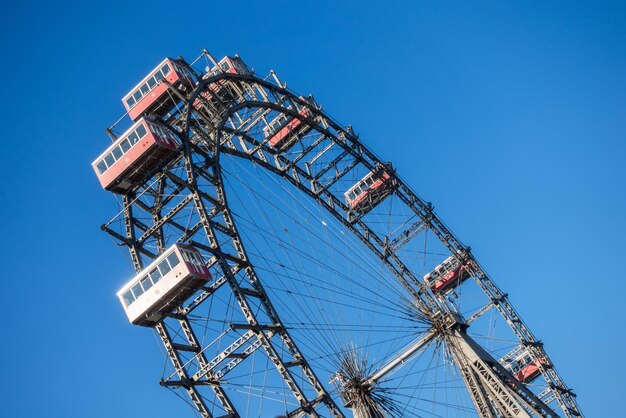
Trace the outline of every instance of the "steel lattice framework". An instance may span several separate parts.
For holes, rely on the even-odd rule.
[[[209,256],[208,266],[220,274],[184,305],[179,307],[155,327],[176,372],[161,382],[163,386],[184,388],[201,417],[245,415],[223,382],[236,370],[246,373],[246,364],[257,350],[265,352],[271,367],[298,404],[286,412],[287,416],[345,416],[337,402],[342,400],[357,417],[384,416],[359,406],[357,391],[374,387],[385,374],[417,355],[433,340],[443,344],[456,365],[479,417],[556,416],[575,417],[582,416],[573,394],[563,381],[540,341],[534,336],[500,289],[489,277],[466,246],[458,240],[435,213],[432,205],[421,199],[386,162],[382,161],[364,145],[350,127],[344,128],[323,112],[311,97],[301,97],[288,90],[273,73],[265,79],[253,75],[220,72],[209,77],[196,74],[199,81],[193,90],[182,90],[169,85],[169,95],[179,104],[161,121],[181,139],[178,152],[162,162],[158,168],[122,198],[122,212],[101,228],[129,249],[136,270],[140,271],[172,242],[189,243]],[[352,385],[340,373],[337,377],[339,399],[318,377],[281,320],[248,255],[229,206],[222,174],[221,159],[225,154],[249,161],[281,178],[309,197],[354,235],[394,275],[418,310],[428,318],[429,331],[389,363],[377,368],[377,372]],[[488,302],[466,318],[458,314],[453,302],[441,295],[433,293],[402,256],[401,249],[409,242],[427,231],[433,234],[450,253],[466,264],[472,279],[487,297]],[[465,331],[469,326],[487,312],[496,310],[539,367],[547,389],[537,394],[515,379]],[[339,182],[352,171],[371,172],[384,166],[392,177],[383,199],[391,196],[411,215],[389,227],[370,222],[367,212],[356,212],[346,205]],[[232,297],[241,312],[223,329],[209,337],[221,342],[218,349],[207,349],[195,327],[194,310],[219,298]],[[268,119],[278,116],[300,120],[304,129],[287,148],[272,147],[262,133]],[[208,99],[206,93],[214,85],[222,86]],[[201,57],[218,65],[206,50]],[[187,222],[180,223],[180,214],[185,214]]]

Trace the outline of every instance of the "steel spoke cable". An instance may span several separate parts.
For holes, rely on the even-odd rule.
[[[266,213],[265,216],[266,220],[268,218]],[[269,221],[266,223],[271,224]],[[264,237],[265,239],[267,238],[265,237]],[[245,204],[244,207],[245,209]],[[329,344],[329,341],[328,342]]]
[[[246,188],[258,198],[263,200],[271,206],[295,222],[298,221],[296,219],[283,209],[279,207],[265,196],[250,187],[248,183],[240,180],[239,184]],[[271,181],[280,189],[290,194],[292,201],[296,201],[297,199],[290,189],[287,189],[283,183],[276,178],[270,176]],[[311,212],[307,205],[302,205],[302,208],[308,211],[313,217],[317,216]],[[308,232],[319,239],[319,235],[314,231],[310,229],[307,229]],[[277,198],[280,199],[270,187],[268,190],[272,194],[273,198]],[[372,256],[363,258],[365,262],[371,262]],[[339,254],[343,254],[342,249],[334,248]],[[322,210],[317,205],[316,206],[317,210]],[[362,245],[359,245],[358,249],[362,249]],[[331,232],[336,235],[336,232],[332,231]],[[287,202],[281,200],[284,204]]]
[[[372,233],[375,237],[388,239],[411,225],[418,211],[403,197],[416,198],[401,181],[397,199],[395,192],[379,206],[360,218],[365,226],[340,228],[336,219],[327,227],[328,213],[322,214],[322,205],[313,202],[303,203],[305,193],[294,199],[296,188],[272,174],[265,188],[243,190],[240,205],[244,210],[233,214],[237,224],[244,223],[248,232],[230,238],[223,232],[216,233],[224,250],[239,254],[239,238],[253,249],[250,254],[252,276],[257,270],[268,278],[267,290],[281,315],[286,314],[283,324],[295,336],[294,341],[306,341],[307,351],[326,355],[314,361],[325,364],[329,374],[333,371],[331,356],[344,349],[346,338],[360,334],[359,345],[377,348],[375,356],[389,358],[411,333],[411,317],[401,305],[407,302],[404,289],[391,277],[395,267],[387,260],[380,260],[351,234],[352,240],[343,232]],[[134,230],[143,241],[139,247],[144,253],[133,255],[135,266],[163,251],[173,236],[183,236],[179,228],[187,230],[201,223],[196,200],[165,220],[154,233],[149,226],[161,221],[161,211],[153,213],[151,209],[170,192],[173,197],[164,207],[175,208],[185,198],[169,178],[138,189],[131,204],[136,210],[135,225],[123,225],[119,214],[109,224],[122,231]],[[315,111],[316,126],[285,154],[297,159],[310,152],[296,164],[299,169],[310,168],[324,180],[330,178],[337,180],[328,190],[328,197],[341,199],[343,191],[362,178],[363,171],[378,163],[378,158],[366,148],[350,156],[359,163],[336,179],[333,173],[322,172],[327,161],[338,161],[335,170],[339,174],[339,147],[332,148],[332,152],[315,161],[329,150],[342,128],[332,124],[326,131],[326,116]],[[534,338],[521,321],[507,300],[500,298],[495,309],[473,310],[480,313],[470,329],[471,336],[482,342],[488,352],[496,353],[517,345],[525,334],[532,343]],[[416,399],[431,387],[440,389],[444,395],[432,399],[439,405],[468,403],[468,397],[460,398],[458,387],[444,374],[455,369],[449,352],[436,349],[429,361],[434,362],[435,352],[442,367],[420,376],[417,384],[411,378],[427,359],[421,358],[393,376],[401,395]],[[438,248],[449,247],[453,253],[460,244],[448,236],[447,227],[435,216],[436,225],[430,225],[418,239],[424,244],[424,251],[414,251],[415,259],[406,263],[419,240],[412,241],[404,250],[406,257],[395,259],[394,263],[409,267],[422,262],[422,272],[438,262]],[[190,324],[202,330],[201,345],[208,348],[215,344],[208,336],[244,317],[233,300],[226,301],[218,292],[210,300],[216,303],[216,311],[210,306],[205,315],[190,315]],[[254,350],[248,361],[253,373],[245,374],[242,366],[239,383],[247,382],[247,410],[250,415],[257,405],[261,415],[264,402],[252,403],[253,393],[270,394],[274,381],[268,377],[268,356],[265,352],[265,367],[257,356],[264,352]],[[248,92],[249,97],[259,94],[259,101],[277,100],[296,110],[303,105],[288,93],[259,82],[226,79],[218,81],[226,93],[232,90],[255,88],[257,92]],[[264,144],[269,143],[260,130],[268,125],[267,119],[281,113],[280,109],[270,107],[257,121],[252,121],[255,109],[244,109],[227,117],[234,130],[243,127]],[[456,286],[453,293],[458,299],[444,302],[464,312],[473,312],[465,307],[475,303],[474,287]],[[478,290],[490,300],[500,297],[498,288],[486,277],[473,277]],[[250,311],[265,320],[272,317],[250,291]],[[273,158],[274,154],[267,145],[248,157],[251,161]],[[174,341],[194,340],[179,329],[166,324]],[[233,170],[228,181],[233,191],[246,173]],[[199,367],[193,353],[181,353],[181,358],[189,367]],[[181,120],[184,104],[177,104],[168,117]],[[404,411],[421,412],[417,401],[407,401]],[[315,149],[315,130],[323,127],[326,132]],[[249,286],[250,278],[241,273],[236,279],[240,286]],[[206,233],[202,231],[192,233],[198,240],[208,244]],[[225,138],[224,146],[236,147],[237,137]],[[294,380],[304,381],[302,369],[294,368]],[[283,397],[288,393],[284,380],[278,377]],[[241,149],[246,149],[244,142],[256,146],[241,133]],[[180,159],[168,169],[183,171]],[[438,239],[430,246],[428,235],[431,229]],[[551,379],[560,384],[558,375],[551,370]],[[229,339],[219,337],[218,350]],[[225,315],[222,321],[215,320],[223,309]],[[199,165],[201,157],[197,154],[192,164]],[[359,141],[349,136],[352,145],[360,145]],[[207,179],[201,187],[210,187],[211,180]],[[380,326],[387,318],[390,324],[387,328]],[[261,165],[252,164],[258,175]],[[233,105],[229,98],[225,98],[226,106]],[[224,409],[213,401],[212,408]],[[264,258],[267,249],[276,249]],[[276,159],[276,167],[286,160]],[[265,377],[256,380],[257,371]],[[250,212],[245,203],[253,202]],[[286,341],[278,342],[282,350]],[[293,114],[281,112],[293,119]],[[498,321],[498,315],[507,321]]]
[[[338,275],[347,280],[354,283],[354,281],[351,277],[344,274],[339,271],[339,270],[332,268],[328,265],[317,259],[302,251],[298,249],[293,250],[297,252],[302,256],[308,258],[308,260],[314,263],[317,263],[331,271],[333,274]],[[273,262],[283,268],[289,269],[293,271],[296,270],[284,265],[279,262]],[[376,294],[374,290],[368,290],[371,294]],[[266,261],[271,262],[267,258]],[[314,282],[312,285],[315,286]],[[371,278],[375,278],[375,276]],[[363,288],[367,289],[366,287]],[[261,254],[256,254],[259,255]]]
[[[340,277],[346,281],[355,284],[360,284],[349,276],[321,261],[298,249],[293,250],[309,260],[308,261],[315,263],[327,269],[335,275]],[[288,266],[278,261],[273,261],[266,258],[266,262],[275,264],[284,269],[294,272],[300,272],[296,269]],[[383,299],[390,304],[389,307],[393,307],[397,306],[397,302],[387,298]],[[378,295],[374,289],[368,289],[367,286],[363,286],[363,289],[372,295]],[[324,276],[314,276],[304,273],[300,273],[307,276],[312,279],[315,278],[322,280]],[[313,282],[309,285],[321,288],[321,286]],[[308,282],[296,279],[303,283],[307,283]],[[254,253],[261,258],[262,254],[258,254]],[[324,289],[329,290],[326,286]],[[264,267],[256,267],[260,269]],[[283,276],[287,276],[284,273]]]
[[[349,297],[353,300],[372,304],[379,303],[383,307],[394,313],[406,313],[405,310],[399,309],[397,302],[386,298],[380,298],[381,301],[388,303],[388,305],[380,303],[379,300],[372,299],[361,296],[356,297],[346,291],[341,291],[325,286],[325,282],[320,282],[320,284],[313,284],[313,286],[321,290],[334,292],[339,295]],[[274,273],[282,276],[304,284],[305,283],[288,274],[278,273]],[[271,286],[266,286],[271,289],[282,290],[288,292],[292,290],[279,288]],[[257,267],[257,269],[264,271],[271,271],[262,267]],[[293,270],[286,266],[280,265],[280,266],[287,270]],[[315,278],[313,276],[307,275],[311,278]],[[374,294],[374,291],[370,292]]]
[[[194,416],[198,416],[199,417],[201,416],[195,405],[186,397],[180,395],[176,389],[170,387],[166,387],[168,390],[181,400],[193,410]]]

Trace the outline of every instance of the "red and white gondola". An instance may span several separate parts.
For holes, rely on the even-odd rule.
[[[191,245],[175,244],[163,253],[141,272],[121,288],[117,294],[120,301],[130,322],[136,325],[147,326],[153,326],[163,319],[166,315],[178,307],[187,299],[205,285],[212,277],[201,254]]]
[[[370,210],[379,203],[392,192],[392,177],[388,171],[384,166],[379,166],[369,173],[353,186],[344,193],[346,205],[353,211],[364,213]]]
[[[424,280],[433,293],[444,293],[458,286],[471,276],[470,275],[466,267],[469,265],[466,263],[462,263],[456,256],[452,255],[445,260],[429,273],[424,276]]]
[[[539,366],[537,362],[533,361],[527,349],[522,345],[520,345],[499,360],[500,364],[506,369],[519,381],[523,383],[529,383],[538,377],[540,373]],[[541,365],[545,365],[548,363],[543,359],[541,358],[537,360]]]
[[[185,63],[170,58],[166,58],[123,98],[122,101],[131,119],[135,121],[145,114],[150,113],[157,117],[161,117],[167,114],[179,101],[176,95],[168,94],[168,86],[163,80],[176,87],[185,87],[192,88],[197,83],[192,72]]]
[[[217,65],[208,71],[202,78],[207,79],[222,73],[245,75],[250,75],[251,72],[243,61],[237,56],[234,57],[226,56],[220,60]],[[224,99],[219,96],[223,96],[222,89],[224,84],[224,80],[220,80],[210,84],[201,94],[199,98],[194,101],[193,105],[197,110],[201,109],[203,101],[215,101],[214,106],[219,104],[219,99]],[[218,100],[213,97],[218,95]]]
[[[291,148],[297,141],[308,133],[313,128],[308,124],[303,122],[302,118],[310,118],[312,117],[312,112],[308,107],[304,107],[298,111],[300,117],[294,117],[286,115],[282,113],[272,120],[263,130],[264,135],[268,140],[269,145],[278,149],[283,150]]]
[[[159,122],[146,118],[141,118],[123,134],[102,154],[91,164],[102,186],[106,190],[116,193],[124,194],[134,187],[136,183],[161,164],[163,160],[174,153],[178,144],[175,135]]]

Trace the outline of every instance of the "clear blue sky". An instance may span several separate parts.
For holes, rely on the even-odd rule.
[[[626,77],[626,8],[618,2],[534,1],[516,2],[324,2],[199,2],[174,8],[174,2],[62,2],[1,2],[3,162],[0,166],[0,223],[3,272],[0,304],[5,312],[0,358],[2,369],[0,415],[8,417],[181,417],[181,401],[157,385],[164,361],[158,343],[149,331],[128,326],[114,293],[132,273],[122,251],[98,228],[118,210],[114,198],[101,190],[89,164],[109,143],[103,130],[124,113],[119,99],[165,56],[193,58],[206,47],[217,56],[238,53],[261,74],[273,67],[296,93],[313,93],[325,110],[343,123],[353,125],[363,140],[384,159],[392,161],[404,179],[435,207],[454,232],[469,245],[540,338],[568,384],[578,393],[580,405],[588,417],[611,416],[623,399],[625,366],[623,238],[626,234]]]

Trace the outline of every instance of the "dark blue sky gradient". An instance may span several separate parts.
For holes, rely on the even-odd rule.
[[[489,271],[545,346],[567,383],[579,394],[579,403],[588,417],[614,417],[624,392],[624,264],[626,152],[626,9],[618,2],[535,1],[431,2],[195,2],[94,2],[1,2],[2,62],[3,163],[0,167],[0,208],[4,325],[0,356],[2,367],[0,417],[170,417],[188,413],[182,402],[157,385],[164,363],[159,343],[150,331],[129,326],[114,293],[133,274],[127,256],[98,228],[118,211],[115,199],[101,189],[89,165],[110,143],[103,130],[123,114],[120,98],[165,56],[194,58],[206,47],[217,57],[237,53],[261,75],[273,68],[299,94],[313,93],[323,108],[343,124],[352,124],[364,142],[385,160],[393,161],[400,175],[425,199],[433,202],[439,214]]]

